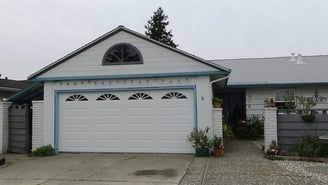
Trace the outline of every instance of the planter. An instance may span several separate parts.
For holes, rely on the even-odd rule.
[[[197,146],[196,151],[196,156],[199,157],[208,157],[209,155],[209,148],[198,148]]]
[[[309,115],[302,115],[302,117],[303,121],[308,122],[313,122],[315,119],[315,115],[311,114],[307,114]]]
[[[221,108],[221,104],[223,103],[220,102],[213,102],[213,107],[216,108]]]
[[[223,154],[223,149],[221,148],[216,148],[218,149],[214,149],[213,152],[214,156],[219,157],[221,157]]]

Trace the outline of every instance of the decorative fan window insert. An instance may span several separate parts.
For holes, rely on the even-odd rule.
[[[88,101],[88,100],[85,96],[78,94],[74,95],[73,95],[67,98],[66,101]]]
[[[105,54],[103,60],[103,65],[107,65],[126,64],[142,64],[142,58],[141,54],[137,48],[130,44],[126,43],[120,43],[122,44],[117,44],[111,47]]]
[[[110,94],[104,94],[100,96],[95,100],[99,101],[103,101],[116,100],[120,100],[116,95]]]
[[[145,93],[136,93],[134,94],[127,99],[130,100],[140,100],[138,99],[145,100],[149,100],[154,99],[152,97]]]
[[[172,98],[179,99],[187,99],[187,97],[183,94],[179,92],[171,92],[166,94],[160,99],[174,99]]]

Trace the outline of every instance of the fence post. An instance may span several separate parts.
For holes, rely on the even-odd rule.
[[[264,144],[265,150],[266,152],[268,148],[269,150],[269,147],[272,141],[276,141],[277,145],[278,144],[277,127],[277,108],[273,107],[269,108],[264,108],[264,119],[265,117],[264,124]]]
[[[11,104],[11,102],[4,102],[0,101],[0,154],[6,153],[8,149],[9,130],[8,119],[9,113],[8,115],[8,110]]]
[[[213,108],[212,113],[212,124],[213,132],[213,136],[216,135],[219,137],[223,137],[222,119],[222,108]]]
[[[43,144],[43,118],[44,108],[43,110],[44,105],[44,101],[32,101],[32,140],[32,148],[36,148],[42,146]]]

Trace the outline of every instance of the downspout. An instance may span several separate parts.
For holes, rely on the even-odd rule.
[[[213,90],[213,86],[212,88],[213,84],[214,83],[228,79],[230,75],[230,72],[227,76],[217,79],[216,79],[212,81],[210,81],[210,85],[211,91],[212,92],[211,96],[212,98],[214,93]]]

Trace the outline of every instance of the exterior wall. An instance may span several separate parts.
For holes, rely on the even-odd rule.
[[[42,129],[43,131],[43,144],[49,144],[54,145],[54,117],[55,119],[54,110],[54,96],[56,90],[62,90],[87,89],[96,89],[117,88],[150,87],[180,86],[191,85],[196,85],[197,101],[197,117],[198,127],[202,129],[208,126],[208,127],[212,128],[212,112],[211,91],[210,80],[208,76],[194,76],[192,77],[158,78],[136,79],[112,80],[95,80],[71,81],[45,82],[44,87],[44,125]]]
[[[295,91],[295,96],[299,96],[301,95],[305,97],[312,97],[315,89],[317,89],[319,93],[319,95],[326,98],[326,101],[319,104],[314,107],[315,108],[328,109],[328,87],[322,87],[317,86],[319,87],[297,87],[275,88],[256,88],[246,89],[246,108],[247,116],[252,116],[250,115],[256,114],[263,115],[264,105],[264,100],[267,99],[274,99],[275,91],[275,90],[282,89],[294,89]]]
[[[308,123],[303,121],[300,114],[278,114],[278,136],[279,146],[281,151],[287,151],[293,148],[293,146],[305,136],[310,135],[312,136],[316,136],[327,135],[328,131],[328,115],[317,114],[315,119],[314,122]]]
[[[32,114],[32,148],[36,148],[44,145],[43,140],[43,127],[44,121],[43,123],[44,109],[44,102],[42,101],[33,101],[32,104],[33,113]]]
[[[223,137],[223,130],[222,126],[223,128],[222,121],[222,108],[213,108],[212,113],[212,121],[213,127],[212,125],[213,131],[213,135],[217,135],[219,137]]]
[[[169,73],[191,72],[208,71],[216,71],[218,70],[177,53],[135,36],[122,31],[109,38],[61,64],[41,75],[39,78],[52,77],[79,76],[98,76],[105,75],[140,74]],[[130,43],[140,50],[143,57],[143,64],[127,65],[112,65],[102,66],[102,60],[105,53],[110,47],[118,43]]]
[[[8,137],[9,131],[8,118],[8,112],[9,106],[12,104],[9,102],[0,102],[0,154],[6,153],[8,149]]]
[[[264,125],[264,140],[265,152],[268,149],[272,141],[276,141],[277,145],[279,145],[278,141],[277,130],[277,109],[275,108],[265,108],[264,111],[264,118],[265,116]]]

